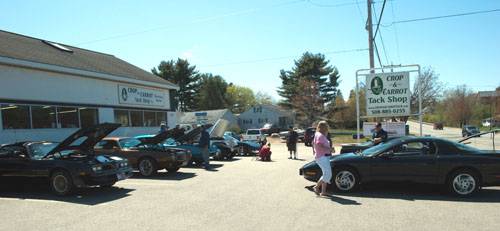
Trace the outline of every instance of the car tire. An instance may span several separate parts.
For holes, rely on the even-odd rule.
[[[65,196],[69,195],[74,191],[75,187],[73,183],[73,181],[70,175],[67,171],[62,170],[58,170],[53,173],[50,178],[50,186],[52,190],[56,195],[61,196]]]
[[[112,182],[114,183],[100,185],[101,188],[110,188],[114,186],[116,182]]]
[[[336,191],[340,192],[344,192],[347,193],[355,191],[358,187],[360,180],[359,174],[354,169],[345,167],[341,167],[333,170],[332,178],[332,182],[331,183]]]
[[[168,173],[176,173],[180,168],[180,166],[171,166],[166,168],[164,169],[166,169]]]
[[[156,174],[158,169],[157,168],[157,164],[155,160],[151,158],[147,157],[139,160],[138,164],[138,168],[141,175],[147,177],[151,176]]]
[[[480,187],[480,178],[476,172],[468,169],[461,169],[451,173],[447,181],[447,185],[449,192],[456,196],[462,197],[466,197],[470,196],[479,191]]]

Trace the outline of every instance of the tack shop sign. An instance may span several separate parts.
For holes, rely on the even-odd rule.
[[[411,96],[409,80],[409,72],[399,72],[395,73],[385,73],[371,74],[366,77],[366,104],[367,116],[374,117],[380,117],[403,116],[410,115],[410,98]]]
[[[165,92],[162,91],[143,88],[133,87],[135,86],[118,85],[118,96],[120,104],[139,105],[148,106],[157,106],[164,107],[167,105]]]

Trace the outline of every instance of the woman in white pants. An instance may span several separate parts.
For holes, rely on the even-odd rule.
[[[322,171],[322,177],[318,180],[317,185],[313,187],[315,192],[316,193],[322,196],[331,196],[326,192],[327,186],[331,182],[332,174],[332,169],[330,163],[330,158],[332,149],[331,148],[330,142],[327,137],[329,131],[329,127],[326,121],[322,121],[318,123],[318,124],[314,138],[312,146],[313,146],[314,155],[316,163],[319,165]]]

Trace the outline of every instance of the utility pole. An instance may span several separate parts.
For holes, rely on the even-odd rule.
[[[369,51],[369,57],[370,67],[371,69],[375,67],[374,64],[374,49],[373,44],[374,46],[373,39],[373,34],[372,15],[372,0],[367,0],[367,17],[366,30],[368,30],[368,37],[369,47],[368,45]],[[374,70],[371,70],[371,73],[374,73]]]

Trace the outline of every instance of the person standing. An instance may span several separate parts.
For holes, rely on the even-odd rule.
[[[329,127],[327,121],[322,121],[318,123],[315,135],[313,141],[313,150],[316,163],[318,164],[322,171],[322,176],[317,182],[317,184],[313,188],[316,194],[323,196],[329,196],[326,191],[327,190],[327,186],[330,182],[332,177],[332,170],[330,162],[331,150],[331,145],[327,138]]]
[[[297,151],[298,133],[292,128],[294,127],[289,127],[289,132],[287,138],[287,145],[290,155],[289,159],[292,159],[292,152],[293,154],[293,159],[297,159]]]
[[[379,122],[378,122],[375,127],[372,135],[372,139],[374,143],[374,144],[378,144],[384,142],[386,142],[388,138],[388,135],[386,131],[382,128],[382,124]]]
[[[202,151],[202,155],[204,160],[204,167],[205,169],[209,169],[210,168],[209,161],[209,150],[210,140],[210,136],[207,130],[207,126],[203,125],[202,126],[202,130],[201,135],[199,141],[199,147],[200,147]]]
[[[160,124],[160,128],[159,133],[162,133],[168,130],[168,128],[165,122],[163,122]]]

